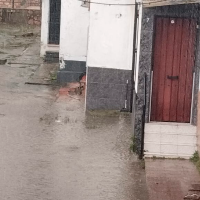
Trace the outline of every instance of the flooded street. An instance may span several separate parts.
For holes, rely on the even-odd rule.
[[[47,86],[29,85],[23,84],[32,76],[40,71],[40,66],[42,62],[39,56],[39,46],[40,44],[39,31],[34,29],[34,37],[28,38],[16,37],[15,34],[19,34],[26,29],[12,27],[12,32],[10,33],[11,27],[4,26],[0,31],[1,58],[8,59],[7,64],[0,66],[0,178],[0,199],[3,200],[148,200],[146,184],[145,172],[142,165],[130,151],[131,137],[132,133],[131,128],[131,120],[129,115],[121,114],[91,113],[85,114],[84,97],[76,96],[58,97],[58,87]],[[49,75],[44,74],[43,78]],[[46,70],[41,70],[43,74]]]

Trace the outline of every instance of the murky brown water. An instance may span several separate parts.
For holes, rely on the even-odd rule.
[[[24,85],[24,83],[31,74],[33,69],[5,66],[0,66],[0,176],[0,200],[7,200],[102,200],[147,200],[147,192],[145,180],[145,173],[135,156],[129,151],[131,134],[130,117],[126,115],[107,116],[103,115],[97,116],[89,115],[85,116],[83,99],[78,100],[71,98],[56,98],[55,93],[52,89],[44,86],[38,86]],[[39,46],[39,44],[28,53],[34,52]]]

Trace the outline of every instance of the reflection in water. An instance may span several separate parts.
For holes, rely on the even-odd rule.
[[[0,66],[0,178],[0,200],[147,200],[147,192],[145,182],[145,174],[139,163],[129,150],[131,141],[130,118],[126,115],[121,115],[114,113],[90,113],[85,118],[84,106],[84,102],[69,97],[65,99],[60,98],[56,100],[55,93],[50,87],[42,86],[23,85],[27,78],[36,70],[34,78],[44,79],[47,73],[43,64],[38,70],[36,66],[29,67],[20,65],[12,65],[12,67],[4,66]],[[39,38],[26,39],[31,41],[31,47],[22,53],[26,40],[21,41],[20,38],[14,38],[10,34],[16,33],[19,27],[6,27],[5,31],[2,26],[1,25],[0,35],[2,35],[2,30],[6,33],[0,40],[9,41],[14,44],[20,40],[23,47],[9,48],[6,51],[12,56],[22,52],[18,58],[19,63],[23,62],[30,63],[34,62],[39,63]]]
[[[111,199],[127,200],[140,199],[147,199],[144,171],[139,163],[129,150],[131,134],[130,116],[121,114],[115,114],[111,116],[107,116],[101,113],[88,114],[85,120],[83,103],[73,99],[58,99],[56,103],[45,98],[34,98],[34,90],[33,93],[25,98],[17,98],[13,101],[9,103],[9,109],[4,108],[6,112],[6,116],[1,121],[2,127],[0,153],[1,157],[0,174],[2,178],[0,182],[1,192],[1,198],[8,199],[23,200],[27,199],[69,200],[88,199],[86,200]],[[46,90],[44,94],[48,96],[50,91]]]

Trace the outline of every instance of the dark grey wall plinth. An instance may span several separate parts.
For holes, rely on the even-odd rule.
[[[130,98],[131,84],[131,80],[132,70],[128,70],[110,69],[104,68],[88,67],[87,78],[87,87],[86,108],[88,110],[120,110],[125,107],[126,91],[126,84],[127,80],[129,81],[128,88],[128,99],[127,106],[128,104],[128,109],[130,109]]]
[[[80,80],[80,76],[84,74],[82,73],[86,73],[86,62],[82,61],[64,61],[65,63],[65,67],[64,69],[60,69],[57,74],[57,79],[59,84],[64,84],[72,82],[76,82]]]
[[[142,118],[142,107],[144,103],[144,74],[147,73],[147,94],[146,99],[147,103],[146,112],[146,122],[149,122],[150,98],[151,75],[152,59],[153,46],[154,34],[154,21],[156,16],[171,17],[178,17],[195,18],[198,22],[200,17],[199,8],[199,4],[189,4],[187,5],[182,5],[166,6],[150,8],[144,8],[143,14],[142,27],[141,39],[140,62],[139,77],[138,92],[136,97],[135,106],[135,126],[134,130],[136,146],[137,146],[137,153],[140,153],[141,145],[142,126],[141,122]],[[192,124],[196,125],[197,121],[197,99],[199,79],[200,54],[199,47],[199,30],[197,34],[196,51],[195,76],[194,94],[192,118]]]
[[[44,58],[44,62],[51,63],[59,63],[59,52],[53,52],[47,51]]]

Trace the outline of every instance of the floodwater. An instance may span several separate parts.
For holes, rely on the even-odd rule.
[[[24,83],[40,69],[39,48],[39,36],[29,39],[20,38],[13,40],[13,33],[22,31],[15,27],[1,27],[0,37],[0,41],[5,38],[14,43],[18,40],[23,40],[23,44],[28,40],[28,44],[22,47],[19,45],[12,48],[6,46],[4,41],[4,56],[13,62],[18,61],[13,64],[0,65],[0,178],[0,199],[3,200],[113,200],[148,200],[145,173],[143,166],[129,150],[131,142],[131,120],[129,115],[122,114],[90,113],[86,115],[84,108],[84,98],[79,96],[58,97],[58,88],[54,88],[45,86],[25,85]],[[16,60],[14,59],[17,51],[18,54]],[[35,64],[29,65],[30,62]],[[9,30],[12,28],[12,33]]]

